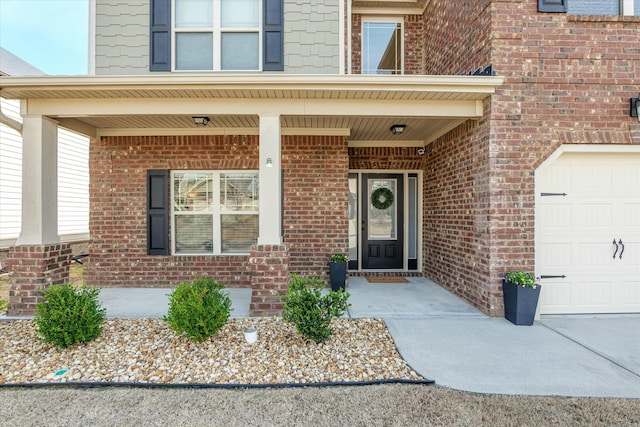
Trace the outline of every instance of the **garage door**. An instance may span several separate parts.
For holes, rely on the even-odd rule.
[[[603,153],[565,153],[540,174],[537,181],[536,224],[536,274],[542,277],[541,281],[540,314],[596,313],[623,313],[640,312],[640,153],[613,154]]]

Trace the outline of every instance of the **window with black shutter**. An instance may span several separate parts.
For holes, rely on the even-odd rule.
[[[214,0],[151,0],[150,71],[261,71],[284,71],[284,19],[283,0],[248,0],[236,1]],[[262,22],[258,19],[263,16]]]
[[[168,187],[169,179],[169,170],[147,170],[147,243],[148,255],[169,255],[169,191]]]

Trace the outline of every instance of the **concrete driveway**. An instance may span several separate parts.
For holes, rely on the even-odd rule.
[[[435,381],[439,385],[472,392],[508,394],[610,397],[640,398],[640,315],[610,316],[568,316],[544,317],[532,326],[517,326],[502,318],[489,318],[429,280],[421,278],[410,278],[410,284],[370,284],[361,278],[349,278],[349,287],[352,317],[383,317],[403,358],[420,374]]]

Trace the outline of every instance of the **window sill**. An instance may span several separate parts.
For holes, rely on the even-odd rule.
[[[640,16],[633,16],[611,15],[567,15],[567,22],[613,22],[636,23],[640,23]]]

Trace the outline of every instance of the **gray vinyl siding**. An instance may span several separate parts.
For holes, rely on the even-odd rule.
[[[285,72],[293,74],[339,74],[339,58],[340,52],[339,25],[340,13],[338,0],[328,0],[320,2],[285,0],[284,4],[285,22],[284,50],[285,58]]]
[[[338,0],[329,0],[320,2],[296,0],[284,0],[285,28],[284,41],[285,73],[298,74],[337,74],[339,70],[339,56],[340,52],[339,29],[340,10]],[[150,0],[115,1],[111,0],[96,0],[96,75],[132,75],[149,74]]]
[[[96,57],[96,75],[137,75],[150,73],[149,68],[149,44],[150,0],[129,0],[125,1],[107,0],[96,0],[96,39],[95,43]]]

